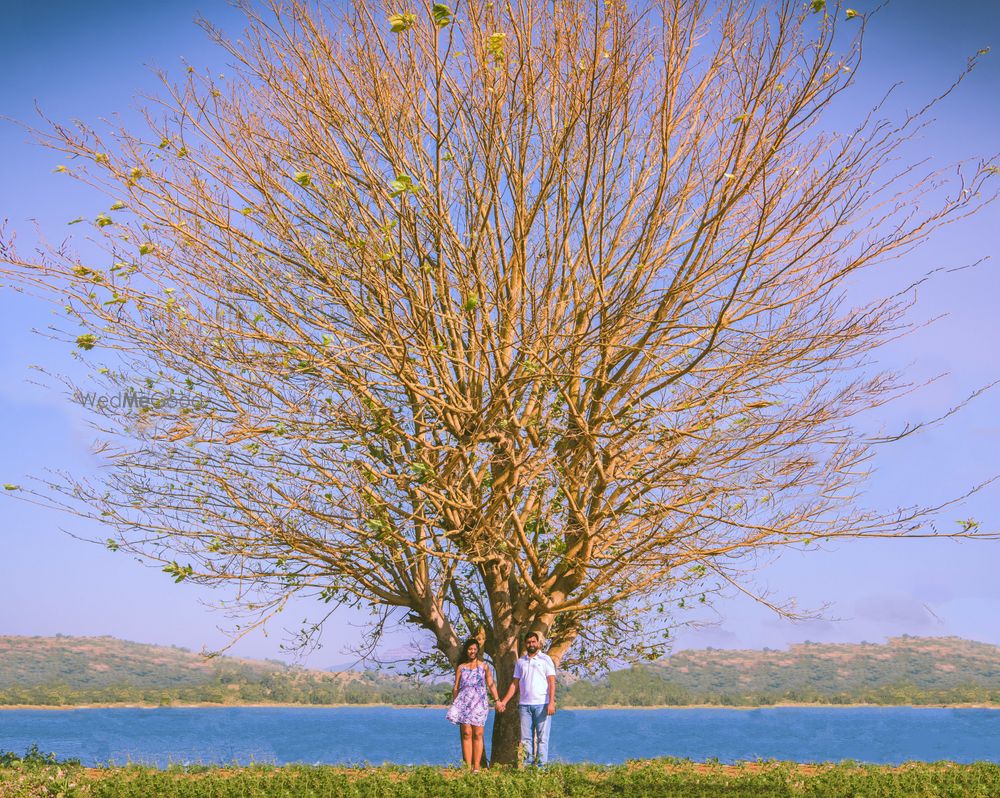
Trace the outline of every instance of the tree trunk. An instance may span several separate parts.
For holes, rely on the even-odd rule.
[[[520,724],[516,692],[504,713],[494,713],[494,720],[490,758],[492,765],[516,765],[520,735]],[[494,658],[497,675],[497,685],[501,698],[505,695],[513,679],[513,673],[518,654],[515,638],[513,645],[498,653]]]

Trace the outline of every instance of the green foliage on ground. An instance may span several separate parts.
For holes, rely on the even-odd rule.
[[[851,763],[812,766],[778,762],[743,763],[733,766],[668,759],[637,761],[618,766],[554,765],[541,769],[522,770],[496,769],[473,774],[450,768],[384,766],[352,769],[329,766],[170,767],[165,770],[138,766],[86,769],[75,764],[12,758],[0,755],[0,793],[7,798],[41,798],[48,795],[69,798],[267,798],[280,796],[358,798],[523,798],[597,798],[626,795],[631,798],[696,797],[759,798],[766,796],[802,796],[810,798],[894,798],[944,797],[985,798],[1000,795],[1000,765],[985,763],[958,765],[946,762],[930,764],[912,763],[898,767],[864,766]]]

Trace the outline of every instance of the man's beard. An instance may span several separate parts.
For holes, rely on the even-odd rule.
[[[538,646],[536,645],[528,645],[527,648],[528,653],[536,653],[538,650]]]

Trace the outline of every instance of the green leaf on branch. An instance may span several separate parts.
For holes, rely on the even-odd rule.
[[[311,177],[306,171],[297,171],[294,175],[294,181],[303,187],[307,187],[311,185],[312,182]]]
[[[810,8],[813,13],[818,13],[824,11],[826,7],[826,0],[811,0],[810,4]]]
[[[92,334],[82,334],[76,338],[76,344],[78,348],[89,351],[89,350],[93,349],[97,339],[96,335]]]
[[[119,550],[119,545],[113,538],[108,538],[106,541],[106,548],[111,551],[114,552]]]
[[[65,165],[58,165],[53,171],[53,172],[60,173],[65,173],[69,171]]]
[[[179,583],[193,574],[193,569],[191,565],[180,566],[175,560],[162,569],[162,571],[174,577],[175,583]]]
[[[94,282],[101,282],[101,277],[99,273],[83,265],[77,265],[73,267],[73,274],[78,277],[88,279]]]
[[[127,207],[125,203],[121,201],[117,201],[110,206],[110,210],[115,211],[121,210]]]
[[[447,5],[440,3],[435,3],[432,8],[432,16],[435,24],[439,27],[444,27],[450,24],[453,20],[453,16],[451,10]]]
[[[97,216],[95,220],[95,224],[99,227],[104,227],[114,224],[113,220],[105,213],[102,213]]]
[[[84,217],[78,217],[68,222],[67,225],[73,225],[84,221]]]
[[[319,595],[321,599],[324,603],[328,603],[337,597],[337,589],[332,587],[327,587],[322,590]]]
[[[466,299],[462,306],[462,309],[468,312],[474,311],[478,306],[479,302],[478,299],[474,297],[471,297]]]
[[[19,490],[19,486],[14,484],[7,483],[5,484],[4,485],[4,489],[10,491]]]
[[[846,20],[850,20],[859,17],[859,13],[855,10],[850,8],[846,10],[845,15]]]
[[[140,245],[139,252],[140,255],[145,255],[149,254],[153,252],[155,248],[152,243],[148,242]]]
[[[404,174],[399,174],[390,184],[391,191],[390,196],[396,198],[406,193],[415,193],[419,188],[419,184],[413,182],[412,178],[408,175]]]
[[[427,480],[431,473],[431,469],[430,466],[422,462],[416,462],[411,464],[412,469],[419,482],[423,483]]]
[[[388,17],[391,32],[398,33],[404,32],[412,28],[416,21],[416,15],[412,13],[396,13]]]
[[[488,54],[492,56],[497,61],[502,61],[504,58],[504,41],[507,34],[500,32],[492,33],[488,38],[486,48]]]

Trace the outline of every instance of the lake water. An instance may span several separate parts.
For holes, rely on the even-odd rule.
[[[231,707],[227,708],[87,709],[69,710],[0,710],[0,749],[22,753],[32,742],[62,758],[77,758],[88,764],[139,762],[164,766],[173,763],[232,763],[453,764],[460,760],[457,728],[446,722],[444,709],[369,707],[347,708]],[[568,762],[620,763],[629,759],[668,756],[704,760],[715,757],[725,762],[770,758],[804,762],[854,760],[878,763],[949,760],[1000,762],[1000,710],[889,707],[839,708],[796,707],[747,710],[703,709],[631,710],[560,710],[554,717],[549,751],[553,759]]]

